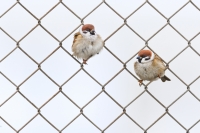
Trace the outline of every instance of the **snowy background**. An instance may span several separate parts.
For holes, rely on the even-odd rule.
[[[0,0],[0,133],[16,133],[18,130],[21,133],[58,133],[61,129],[63,133],[101,133],[104,129],[106,133],[144,133],[145,129],[149,133],[184,133],[188,130],[192,133],[199,133],[200,129],[200,69],[200,0],[161,0],[149,0],[149,2],[142,0],[107,0],[103,3],[102,0],[62,0],[62,3],[58,0],[21,0],[17,2],[14,0]],[[145,43],[169,65],[169,70],[166,70],[166,74],[172,81],[163,83],[159,80],[153,83],[143,82],[149,86],[139,86],[133,68],[133,64],[136,60],[136,53],[143,48],[147,49]],[[88,61],[88,65],[81,66],[81,60],[77,60],[71,56],[71,47],[73,39],[73,34],[77,32],[82,23],[86,24],[89,23],[94,24],[96,32],[105,40],[105,47],[100,54],[92,58]],[[180,12],[176,12],[181,8]]]

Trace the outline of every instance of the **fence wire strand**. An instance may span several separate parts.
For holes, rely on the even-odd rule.
[[[0,64],[2,62],[17,49],[22,52],[38,66],[36,70],[29,75],[24,81],[17,85],[2,72],[0,74],[8,80],[12,84],[16,87],[16,91],[1,104],[0,103],[0,108],[9,101],[14,95],[19,94],[27,100],[33,107],[37,109],[37,113],[29,120],[18,130],[17,130],[8,122],[0,115],[0,119],[6,123],[11,129],[17,133],[21,131],[25,127],[34,119],[38,116],[40,116],[56,130],[60,133],[65,129],[78,118],[82,116],[85,118],[100,131],[103,133],[114,123],[122,116],[125,115],[141,129],[145,133],[155,124],[162,118],[166,115],[168,115],[187,132],[190,130],[200,122],[200,120],[197,121],[188,129],[181,124],[170,112],[169,114],[169,108],[187,93],[191,93],[199,102],[200,100],[194,93],[190,91],[190,85],[192,84],[200,78],[200,75],[193,81],[189,84],[185,83],[178,75],[169,68],[170,63],[187,49],[191,48],[199,57],[200,55],[189,43],[200,34],[200,32],[193,37],[189,40],[176,29],[170,22],[171,19],[186,6],[190,3],[197,9],[200,10],[196,4],[190,0],[188,1],[168,18],[163,14],[151,3],[147,0],[125,18],[120,15],[115,9],[104,0],[95,7],[86,15],[82,18],[78,15],[64,3],[61,0],[57,3],[40,18],[38,18],[27,8],[18,0],[14,4],[3,13],[0,17],[1,18],[8,13],[11,9],[17,5],[21,6],[21,7],[35,19],[36,19],[38,23],[18,41],[17,41],[8,33],[1,26],[0,28],[6,35],[16,43],[16,47],[12,50],[4,57],[0,60]],[[156,52],[152,50],[150,46],[148,46],[148,42],[167,26],[169,26],[181,36],[184,40],[188,42],[188,45],[183,49],[175,56],[168,62],[164,61],[168,67],[167,69],[184,84],[187,89],[176,99],[167,107],[160,102],[148,89],[148,85],[152,83],[143,84],[144,90],[130,102],[124,107],[113,98],[105,89],[106,85],[110,83],[114,79],[122,72],[125,71],[129,73],[133,77],[138,80],[136,76],[129,71],[126,67],[126,64],[130,62],[137,54],[136,52],[131,58],[124,62],[116,55],[105,45],[104,48],[106,50],[116,59],[123,65],[122,69],[120,70],[110,79],[103,85],[88,72],[85,70],[83,65],[75,58],[62,46],[62,42],[68,38],[72,34],[82,25],[84,24],[84,19],[86,18],[101,6],[103,4],[105,5],[125,22],[120,26],[104,40],[104,44],[111,37],[116,33],[123,27],[126,26],[140,38],[145,42],[145,46],[141,49],[148,48],[152,51],[159,56]],[[52,96],[40,107],[38,107],[30,100],[20,91],[20,86],[26,82],[30,78],[38,71],[42,72],[45,76],[53,82],[60,89]],[[62,91],[62,87],[70,81],[73,77],[77,75],[80,71],[84,72],[94,81],[100,86],[102,87],[102,90],[87,102],[83,107],[79,107],[77,103],[71,99],[70,99],[68,95]],[[45,105],[51,101],[56,95],[61,94],[77,107],[81,112],[75,117],[60,130],[45,117],[40,111]],[[44,71],[41,66],[44,62],[54,54],[58,49],[62,49],[75,60],[76,63],[80,64],[80,68],[72,75],[62,84],[60,85],[54,80],[46,73]],[[27,53],[20,46],[20,42],[25,38],[33,31],[38,27],[41,27],[47,33],[59,43],[59,46],[52,51],[47,57],[40,62],[38,62]],[[48,30],[41,24],[42,20],[56,8],[60,4],[62,5],[75,16],[80,20],[80,24],[72,31],[65,37],[61,41],[57,38]],[[127,24],[127,20],[146,4],[150,5],[158,14],[160,14],[166,21],[166,23],[148,39],[146,40],[138,33]],[[126,113],[126,109],[134,102],[146,92],[150,96],[160,105],[165,108],[165,112],[151,124],[145,129],[135,120]],[[103,93],[106,95],[117,105],[122,109],[122,112],[111,122],[105,127],[107,128],[102,129],[84,114],[84,109],[93,101]]]

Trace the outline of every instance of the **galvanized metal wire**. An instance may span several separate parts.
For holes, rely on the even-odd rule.
[[[8,80],[12,84],[16,87],[16,91],[2,103],[1,102],[0,107],[4,106],[11,98],[17,94],[19,94],[27,100],[33,107],[37,109],[37,113],[18,130],[16,129],[8,122],[1,115],[0,117],[5,123],[17,133],[21,131],[25,127],[34,119],[38,116],[40,116],[55,129],[60,133],[65,129],[79,117],[82,115],[84,117],[93,125],[100,131],[103,133],[114,123],[121,117],[125,115],[133,122],[145,132],[143,133],[147,133],[150,128],[155,124],[163,117],[166,115],[168,115],[187,132],[188,132],[196,125],[200,122],[200,120],[196,121],[190,128],[187,128],[180,122],[169,112],[169,108],[188,92],[193,95],[199,102],[200,100],[190,89],[190,86],[196,81],[200,78],[200,75],[193,81],[189,84],[185,83],[175,72],[171,70],[169,66],[171,62],[187,49],[190,48],[198,55],[200,55],[189,43],[200,34],[200,32],[193,37],[189,40],[170,23],[170,20],[189,3],[193,5],[196,9],[200,10],[196,4],[191,0],[189,0],[180,8],[172,15],[168,18],[157,9],[151,2],[147,0],[138,7],[138,8],[125,18],[120,15],[117,11],[104,0],[95,7],[86,15],[82,18],[79,16],[71,9],[61,0],[57,3],[48,11],[40,18],[38,18],[18,0],[12,5],[12,6],[3,13],[0,17],[1,18],[8,13],[11,9],[17,5],[19,5],[24,9],[34,18],[39,22],[25,35],[20,39],[16,40],[0,26],[0,30],[2,31],[16,43],[16,47],[12,50],[4,57],[0,61],[0,63],[7,59],[12,53],[18,49],[22,52],[29,58],[38,66],[36,70],[27,77],[24,81],[17,85],[2,72],[0,74]],[[148,90],[148,85],[151,83],[143,84],[144,90],[140,94],[124,107],[113,98],[105,89],[107,85],[123,71],[127,71],[131,75],[137,80],[139,79],[128,70],[126,66],[137,54],[136,52],[131,58],[124,62],[118,58],[105,44],[104,48],[115,58],[120,62],[123,66],[120,71],[119,71],[110,79],[104,84],[102,84],[86,70],[85,70],[83,65],[66,50],[62,45],[63,41],[76,31],[80,26],[84,24],[84,20],[97,9],[103,4],[104,4],[109,8],[125,22],[120,26],[111,34],[103,41],[106,45],[106,41],[116,33],[123,27],[126,26],[140,38],[144,41],[145,46],[141,49],[148,48],[158,55],[148,44],[148,42],[167,26],[169,26],[175,30],[188,44],[188,45],[168,62],[164,61],[167,66],[167,69],[183,83],[187,89],[176,99],[168,106],[166,106],[161,102]],[[102,87],[102,90],[87,103],[81,108],[76,102],[69,98],[69,96],[63,92],[62,87],[66,84],[76,75],[81,71],[85,72],[89,76],[99,85]],[[54,97],[61,93],[64,96],[76,106],[80,111],[80,113],[60,130],[53,124],[40,112],[42,108],[54,98]],[[30,100],[20,91],[20,86],[23,84],[38,71],[42,72],[45,76],[51,80],[59,89],[53,96],[49,99],[40,107],[38,107]],[[37,27],[41,27],[43,29],[53,38],[59,43],[58,47],[44,59],[40,62],[38,62],[33,58],[20,46],[20,42],[29,35],[32,31],[36,29]],[[72,31],[65,37],[61,41],[57,38],[47,29],[41,23],[46,16],[60,4],[66,8],[75,16],[80,20],[80,24]],[[80,65],[80,68],[68,79],[61,85],[60,85],[50,76],[45,72],[41,66],[44,62],[54,54],[58,49],[63,49],[66,53]],[[135,120],[126,113],[126,109],[134,102],[145,93],[145,92],[149,94],[158,104],[165,108],[165,112],[148,127],[144,128]],[[84,109],[102,93],[106,95],[121,108],[121,114],[117,117],[109,124],[103,130],[89,118],[87,116],[84,112]],[[138,33],[129,25],[127,24],[127,20],[133,15],[141,8],[146,4],[149,5],[166,20],[166,23],[156,32],[149,38],[145,39]]]

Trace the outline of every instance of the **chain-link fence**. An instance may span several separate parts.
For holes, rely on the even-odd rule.
[[[40,116],[50,125],[58,132],[63,132],[66,128],[73,123],[81,116],[82,116],[91,124],[102,133],[106,131],[123,116],[126,116],[134,123],[145,133],[146,133],[159,121],[166,115],[170,116],[170,118],[184,129],[187,133],[198,124],[200,120],[196,121],[188,128],[187,128],[177,119],[170,112],[170,107],[178,101],[185,95],[189,93],[199,102],[200,100],[190,89],[190,86],[199,79],[199,76],[189,84],[187,83],[170,68],[170,63],[190,47],[196,55],[200,56],[200,53],[191,45],[191,41],[195,39],[200,33],[199,31],[193,38],[188,39],[177,29],[169,22],[172,18],[176,17],[176,14],[183,10],[190,3],[196,10],[200,11],[199,7],[191,0],[188,1],[184,4],[169,17],[167,17],[161,12],[152,4],[150,0],[145,1],[135,10],[125,18],[116,10],[105,0],[101,2],[95,7],[86,15],[83,18],[78,15],[69,7],[67,3],[61,0],[58,2],[40,18],[36,17],[21,1],[17,0],[13,5],[2,14],[1,14],[0,18],[3,19],[7,14],[10,11],[16,6],[20,6],[22,8],[38,22],[31,30],[18,40],[14,39],[3,27],[0,27],[0,30],[16,43],[16,47],[4,56],[0,61],[1,64],[10,56],[17,50],[19,50],[22,52],[37,65],[37,69],[32,72],[24,81],[17,84],[13,81],[1,70],[0,73],[4,78],[8,80],[11,84],[15,86],[16,90],[13,94],[8,97],[1,104],[0,102],[0,107],[3,108],[7,103],[11,99],[17,94],[18,94],[24,98],[36,109],[37,109],[37,113],[21,127],[18,129],[14,128],[4,116],[0,116],[0,119],[7,124],[11,129],[17,133],[20,132],[28,125],[38,116]],[[188,45],[184,48],[171,59],[167,62],[163,59],[168,69],[187,89],[167,106],[165,105],[148,90],[148,87],[151,83],[144,84],[140,89],[143,89],[143,91],[129,102],[126,106],[122,106],[112,95],[110,95],[106,88],[109,83],[117,77],[121,73],[124,71],[128,72],[137,82],[138,78],[127,68],[127,64],[137,56],[137,52],[133,53],[132,57],[125,61],[121,60],[116,54],[112,52],[112,49],[109,49],[106,44],[109,39],[120,30],[123,26],[126,26],[133,32],[142,40],[145,46],[140,49],[147,48],[151,50],[155,53],[159,55],[157,52],[152,49],[149,45],[149,41],[159,34],[164,28],[168,26],[170,27],[183,38]],[[85,19],[89,16],[102,5],[106,6],[114,12],[124,23],[120,26],[111,34],[103,41],[105,42],[104,51],[108,52],[117,60],[122,64],[121,70],[117,72],[114,76],[103,84],[96,79],[92,74],[86,70],[79,60],[78,60],[71,55],[70,51],[63,47],[63,42],[68,38],[74,34],[84,22]],[[20,87],[30,79],[30,78],[39,71],[52,81],[59,89],[56,93],[51,96],[46,102],[39,107],[34,104],[30,99],[21,92]],[[42,61],[38,62],[27,52],[20,46],[21,41],[25,39],[32,32],[39,27],[40,27],[60,44],[46,57]],[[79,105],[63,91],[63,86],[67,84],[71,80],[82,71],[87,75],[103,89],[100,91],[82,107]],[[43,107],[49,103],[59,94],[61,94],[79,109],[80,113],[64,126],[60,129],[54,125],[51,121],[43,115],[42,111]],[[165,19],[166,23],[158,30],[147,39],[144,39],[142,35],[135,31],[127,22],[131,16],[138,12],[145,4],[151,7],[161,16]],[[68,35],[61,39],[59,39],[48,30],[43,24],[43,19],[55,9],[55,8],[60,5],[64,6],[74,16],[79,19],[79,24]],[[48,73],[43,70],[43,63],[54,55],[54,53],[60,49],[64,50],[80,67],[78,70],[61,84],[56,82]],[[117,105],[121,108],[121,113],[104,128],[100,128],[98,124],[97,124],[84,113],[84,110],[97,98],[102,94],[104,94],[110,98]],[[138,100],[143,94],[148,94],[152,98],[160,105],[165,109],[165,112],[161,115],[153,122],[146,128],[143,126],[127,113],[127,109],[130,105]],[[83,8],[87,8],[84,5]],[[94,58],[90,60],[94,60]]]

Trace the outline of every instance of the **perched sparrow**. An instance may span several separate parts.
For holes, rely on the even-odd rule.
[[[143,80],[153,81],[159,79],[157,78],[161,78],[162,82],[165,82],[166,80],[171,81],[165,74],[166,67],[161,59],[151,51],[149,50],[142,50],[138,53],[138,57],[136,58],[139,60],[134,63],[134,68],[135,72],[139,77],[141,80],[138,81],[140,86],[142,85]]]
[[[103,41],[99,35],[95,32],[95,29],[93,25],[91,24],[86,24],[82,26],[81,27],[79,31],[80,32],[75,33],[74,38],[73,44],[72,46],[73,56],[77,57],[79,59],[83,59],[83,64],[87,64],[86,61],[93,56],[97,54],[102,50],[103,46]]]

